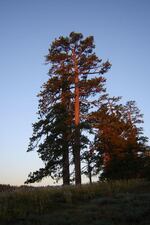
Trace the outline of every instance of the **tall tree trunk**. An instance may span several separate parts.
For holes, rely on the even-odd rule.
[[[69,150],[68,144],[64,141],[68,141],[67,140],[65,136],[67,135],[64,135],[63,138],[64,138],[63,153],[63,185],[69,185],[70,183],[70,178],[69,163],[69,152],[68,148]]]
[[[69,185],[70,183],[70,176],[69,159],[69,154],[68,137],[68,131],[67,127],[68,125],[65,120],[65,119],[64,117],[65,128],[63,132],[64,132],[63,135],[63,154],[62,152],[63,156],[63,185]],[[62,90],[62,94],[61,98],[62,104],[64,108],[65,113],[66,111],[66,116],[68,116],[68,107],[67,102],[68,102],[65,96],[66,90],[65,83],[65,79],[63,85]]]
[[[75,81],[75,132],[74,147],[73,152],[74,150],[74,154],[75,172],[75,181],[76,185],[80,185],[81,183],[81,172],[80,155],[80,130],[79,126],[80,120],[80,111],[79,94],[80,96],[79,89],[79,75],[77,62],[75,52],[75,50],[73,50],[73,59],[74,63]]]
[[[80,157],[80,130],[78,126],[76,126],[75,129],[75,133],[74,148],[74,155],[75,171],[75,183],[76,185],[80,185],[81,183],[81,172]]]

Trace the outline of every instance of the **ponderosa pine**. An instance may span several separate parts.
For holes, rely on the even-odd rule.
[[[43,89],[39,95],[40,98],[39,103],[39,113],[40,117],[39,124],[43,123],[41,131],[36,130],[36,125],[33,125],[34,129],[33,136],[31,139],[31,147],[36,139],[42,138],[43,144],[39,144],[37,150],[42,160],[47,159],[44,171],[46,170],[45,174],[51,173],[50,170],[54,171],[55,176],[59,176],[56,171],[60,171],[60,167],[62,169],[64,184],[69,184],[69,154],[70,148],[73,152],[75,168],[75,184],[81,184],[81,149],[84,144],[82,143],[82,139],[86,140],[82,134],[82,130],[86,129],[88,126],[86,122],[86,115],[97,102],[95,97],[105,91],[104,85],[106,80],[102,75],[110,69],[111,65],[108,61],[104,62],[96,56],[94,50],[95,48],[93,35],[85,38],[81,33],[72,32],[68,37],[60,37],[54,40],[50,46],[48,55],[46,57],[47,64],[50,64],[49,75],[49,80],[44,84]],[[60,123],[59,120],[59,114],[54,114],[54,120],[51,112],[58,107],[56,106],[64,108],[65,113],[63,114]],[[52,118],[47,122],[50,130],[46,131],[45,120],[44,118]],[[61,131],[62,124],[66,124],[66,130]],[[56,122],[58,125],[58,131],[56,128]],[[54,134],[54,141],[51,140]],[[51,128],[55,126],[55,130]],[[33,150],[32,146],[29,150]],[[45,137],[45,131],[47,136]],[[59,150],[61,145],[61,151]],[[46,157],[50,155],[50,158]],[[43,134],[44,136],[44,142],[43,139]]]

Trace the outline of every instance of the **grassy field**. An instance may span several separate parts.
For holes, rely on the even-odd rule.
[[[109,225],[150,225],[150,183],[143,180],[132,180],[128,181],[120,181],[105,183],[97,183],[90,185],[85,185],[78,187],[70,186],[72,187],[40,188],[16,188],[8,190],[4,190],[0,192],[0,225],[57,225]]]

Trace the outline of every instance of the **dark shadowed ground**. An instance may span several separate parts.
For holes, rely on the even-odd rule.
[[[89,185],[85,185],[78,187],[48,188],[19,188],[3,191],[0,194],[0,224],[5,225],[9,224],[14,225],[83,225],[144,225],[150,225],[150,183],[142,180],[134,180],[130,181],[118,181],[110,183],[104,183]]]

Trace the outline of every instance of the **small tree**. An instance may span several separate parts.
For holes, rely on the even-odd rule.
[[[92,177],[96,175],[97,175],[97,170],[95,169],[97,169],[95,165],[95,158],[96,158],[94,146],[92,141],[89,145],[89,148],[85,150],[82,156],[83,167],[82,168],[82,173],[88,177],[90,185],[92,182]]]

